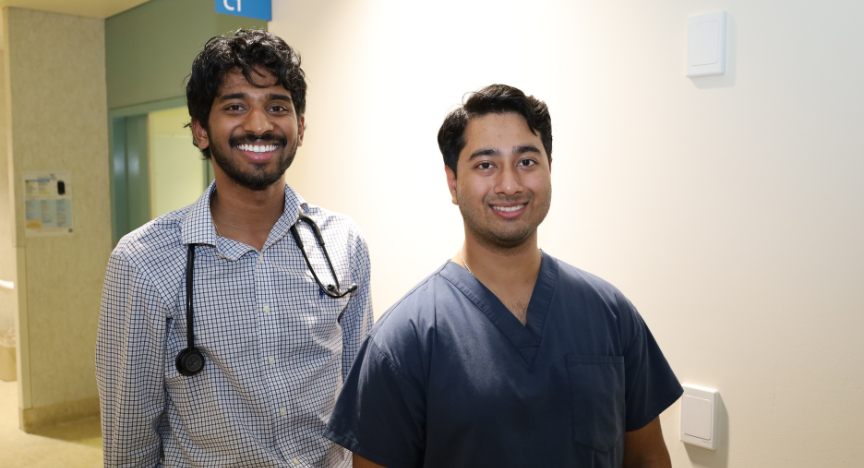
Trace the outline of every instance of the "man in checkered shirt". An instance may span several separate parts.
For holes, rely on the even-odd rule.
[[[213,164],[215,180],[195,203],[152,221],[124,237],[110,256],[101,305],[96,361],[101,407],[105,466],[187,466],[334,467],[351,466],[350,453],[322,437],[336,397],[358,349],[372,325],[368,250],[363,235],[351,219],[307,203],[285,183],[284,176],[303,140],[306,83],[299,56],[281,39],[264,31],[238,31],[231,36],[213,38],[195,60],[186,90],[194,143]],[[203,369],[189,376],[175,360],[187,346],[186,269],[191,244],[193,255],[194,348],[203,356]],[[294,225],[310,262],[326,291],[317,283],[291,230]],[[302,213],[318,224],[324,243],[319,243],[310,224],[298,221]],[[326,245],[333,267],[332,273],[321,245]]]

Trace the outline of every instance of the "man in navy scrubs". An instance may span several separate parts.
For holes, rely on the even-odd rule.
[[[681,396],[683,390],[637,310],[614,286],[537,249],[537,228],[548,212],[551,199],[551,119],[546,104],[507,85],[492,85],[470,95],[465,104],[448,115],[437,135],[453,203],[458,205],[464,219],[465,241],[459,253],[400,300],[380,319],[362,346],[335,407],[325,436],[354,452],[354,468],[473,467],[671,467],[657,416]]]

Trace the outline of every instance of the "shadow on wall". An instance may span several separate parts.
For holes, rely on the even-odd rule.
[[[717,425],[717,449],[712,451],[688,444],[684,444],[688,457],[694,467],[719,468],[727,468],[728,464],[730,443],[729,438],[729,416],[722,398],[722,395],[718,394],[716,402],[718,406],[717,411],[718,418]]]
[[[690,77],[691,82],[699,89],[708,89],[717,88],[734,87],[736,82],[736,75],[737,69],[736,65],[737,51],[737,21],[727,10],[727,31],[726,54],[726,69],[724,74],[720,75],[712,75],[700,77]]]

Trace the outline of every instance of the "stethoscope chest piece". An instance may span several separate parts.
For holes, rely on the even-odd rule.
[[[176,367],[179,373],[185,376],[192,376],[198,373],[203,369],[205,361],[203,355],[195,348],[186,348],[177,355],[175,362]]]

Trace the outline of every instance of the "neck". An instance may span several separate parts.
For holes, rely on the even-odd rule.
[[[264,190],[253,190],[239,185],[216,169],[215,174],[217,191],[212,194],[210,201],[211,215],[220,235],[247,244],[261,251],[270,232],[284,211],[284,177]]]
[[[483,285],[494,285],[505,288],[529,283],[533,286],[536,281],[542,260],[542,256],[537,245],[537,235],[536,231],[524,242],[517,246],[505,248],[495,247],[478,242],[470,232],[466,229],[465,241],[460,252],[455,255],[452,261],[467,268]]]

